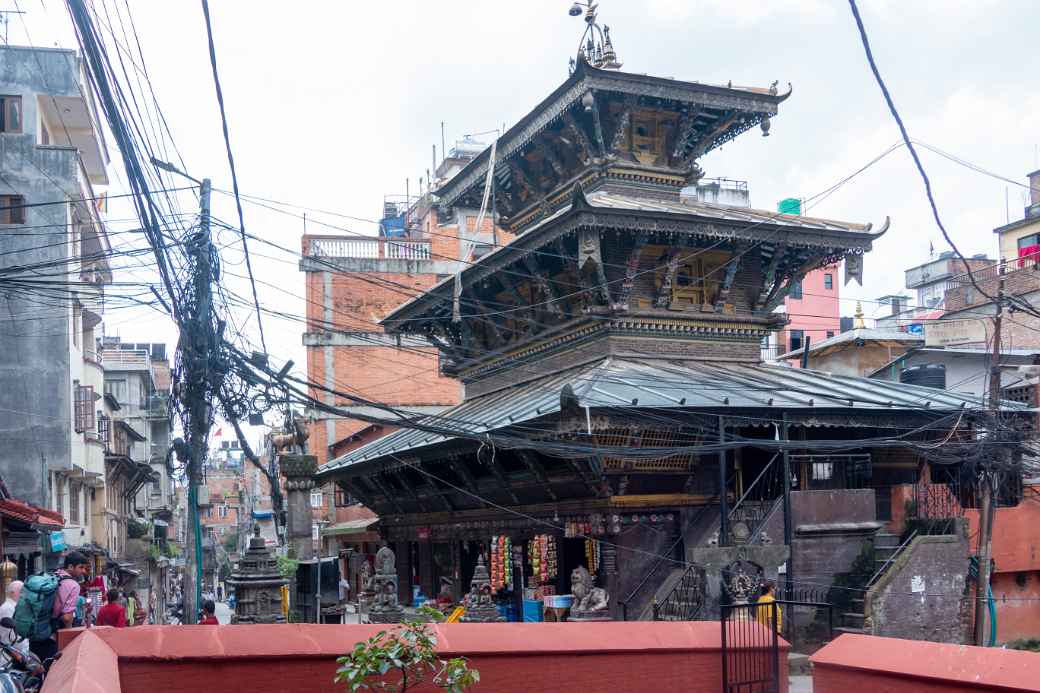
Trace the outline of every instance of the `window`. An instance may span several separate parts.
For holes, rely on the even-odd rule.
[[[218,506],[218,517],[223,518],[228,517],[229,511],[229,507],[226,505]]]
[[[347,507],[353,505],[354,499],[343,489],[337,486],[335,492],[334,502],[336,507]]]
[[[81,342],[82,306],[78,303],[73,303],[72,314],[73,324],[72,328],[74,345],[80,348]]]
[[[0,97],[0,132],[5,133],[22,133],[22,117],[21,96],[5,95]]]
[[[827,272],[824,276],[824,288],[827,290],[833,290],[833,275]]]
[[[99,413],[97,420],[98,440],[105,444],[106,450],[111,441],[111,419]]]
[[[826,338],[830,339],[830,338],[834,337],[835,334],[834,331],[832,331],[828,330],[827,332],[826,330]]]
[[[123,404],[128,403],[127,394],[127,381],[124,379],[114,379],[112,380],[106,380],[104,384],[105,392],[115,398],[118,403]]]
[[[25,224],[25,198],[20,195],[0,195],[0,224]]]
[[[802,285],[801,281],[792,281],[790,284],[790,290],[788,294],[791,299],[802,299]]]
[[[311,492],[310,503],[312,508],[319,508],[323,507],[323,494],[321,490],[315,490]]]
[[[804,330],[791,330],[789,334],[790,340],[790,352],[801,348],[804,341]]]
[[[831,480],[833,477],[833,462],[814,462],[811,466],[811,476],[812,480]]]
[[[82,386],[75,382],[74,385],[74,404],[75,432],[80,433],[94,430],[96,426],[94,404],[94,388],[91,386]]]
[[[1030,234],[1030,235],[1022,237],[1017,240],[1017,246],[1020,251],[1028,247],[1036,245],[1040,245],[1040,234]]]
[[[80,497],[81,493],[79,485],[71,482],[69,484],[69,521],[75,524],[83,524],[81,517],[81,508]]]
[[[312,541],[316,543],[320,541],[320,525],[317,523],[312,523]]]

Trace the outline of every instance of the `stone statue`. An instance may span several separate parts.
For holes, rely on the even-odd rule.
[[[396,557],[394,553],[389,547],[384,545],[380,548],[375,557],[376,574],[396,574],[395,564],[396,562]]]
[[[370,580],[374,594],[374,600],[369,612],[369,620],[374,623],[399,623],[403,620],[404,611],[398,600],[398,578],[395,566],[396,560],[394,552],[385,544],[377,553],[375,562],[376,566],[375,574]]]
[[[571,590],[574,600],[568,620],[572,621],[611,620],[608,610],[609,594],[602,588],[595,587],[592,576],[584,566],[579,566],[571,572]]]
[[[483,556],[479,556],[472,580],[469,593],[464,597],[463,604],[466,611],[461,621],[468,622],[496,622],[504,620],[500,615],[492,598],[492,591],[488,569],[484,562]]]
[[[359,573],[361,591],[370,594],[374,592],[373,579],[371,565],[366,558],[362,563]]]

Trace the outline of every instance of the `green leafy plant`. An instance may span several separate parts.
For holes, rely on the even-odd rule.
[[[288,556],[277,556],[277,563],[280,574],[285,578],[290,579],[295,577],[298,569],[299,564],[298,560]]]
[[[152,531],[152,527],[151,523],[141,522],[130,518],[127,523],[127,534],[129,539],[141,539],[149,536]]]
[[[361,690],[391,691],[401,693],[412,689],[427,681],[436,687],[454,693],[464,691],[479,682],[479,671],[470,668],[465,658],[440,659],[436,652],[436,638],[426,622],[413,620],[388,631],[381,631],[368,640],[357,643],[350,653],[337,659],[336,683],[345,683],[351,693]],[[420,617],[435,621],[444,621],[444,615],[433,609],[424,608],[420,610]]]

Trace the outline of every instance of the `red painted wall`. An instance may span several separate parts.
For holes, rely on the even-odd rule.
[[[1003,643],[1022,638],[1040,637],[1040,533],[1036,532],[1040,524],[1040,486],[1033,485],[1025,487],[1022,501],[1017,506],[997,509],[995,513],[992,552],[995,568],[992,584],[997,613],[997,642]],[[977,509],[966,509],[973,552],[977,549],[979,514]]]
[[[482,674],[479,689],[499,693],[539,691],[595,691],[716,693],[721,687],[720,631],[718,622],[609,622],[603,623],[441,624],[434,627],[442,656],[465,655]],[[94,629],[80,634],[65,650],[70,654],[82,649],[113,651],[118,658],[119,691],[109,687],[105,693],[163,693],[238,690],[246,686],[250,693],[343,691],[343,686],[331,683],[336,667],[335,658],[380,629],[376,626],[343,626],[295,624],[258,626],[153,626],[130,629]],[[69,680],[66,669],[77,665],[90,678],[112,678],[113,656],[88,658],[62,657],[43,693],[80,693],[80,689],[58,683]],[[783,642],[780,657],[781,692],[787,693],[787,644]]]
[[[1036,653],[860,635],[844,634],[818,651],[811,657],[814,693],[849,693],[861,691],[875,693],[940,693],[972,691],[1040,691],[1040,657]]]

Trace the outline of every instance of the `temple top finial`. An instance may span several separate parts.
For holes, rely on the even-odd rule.
[[[610,34],[610,27],[605,25],[601,27],[597,20],[597,13],[598,5],[589,0],[576,0],[571,6],[569,12],[570,16],[579,16],[583,14],[586,27],[578,43],[577,54],[578,62],[583,58],[590,65],[595,68],[617,70],[623,65],[618,59]],[[575,68],[576,60],[570,59],[570,69],[572,73]]]

